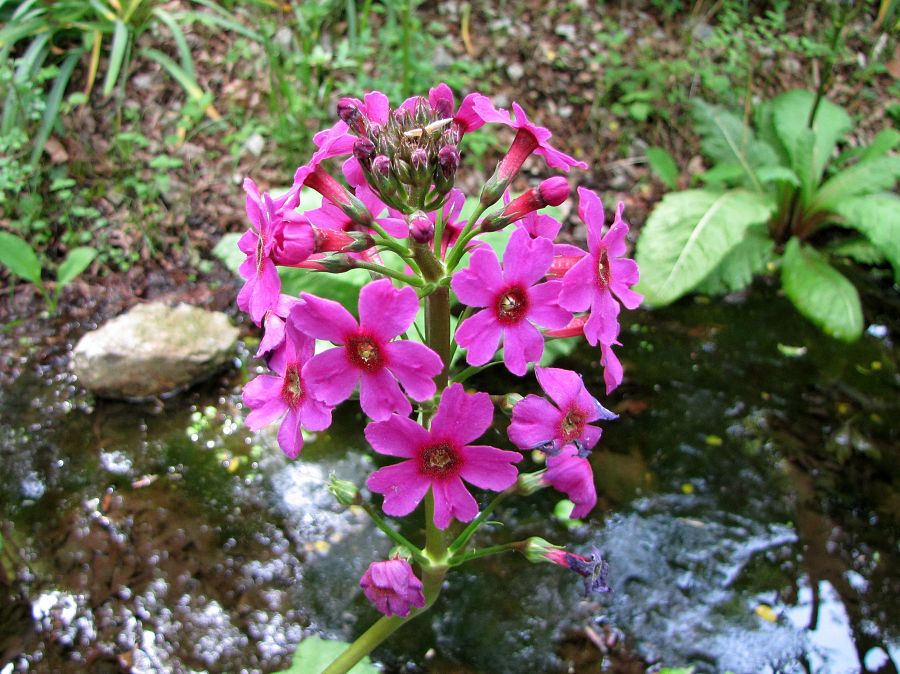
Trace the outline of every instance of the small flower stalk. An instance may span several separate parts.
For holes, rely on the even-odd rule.
[[[270,370],[247,382],[243,394],[248,426],[255,431],[277,423],[276,439],[288,460],[297,459],[316,433],[328,432],[335,408],[356,403],[367,420],[364,434],[377,465],[362,486],[333,475],[325,486],[340,504],[363,509],[395,546],[388,560],[372,561],[359,582],[360,591],[383,617],[324,671],[328,674],[347,672],[401,624],[433,605],[449,570],[483,556],[519,550],[531,562],[549,562],[580,575],[587,594],[608,592],[609,566],[596,549],[586,557],[537,538],[473,547],[472,538],[506,498],[525,498],[541,490],[555,490],[574,504],[572,519],[587,519],[597,502],[591,453],[600,443],[604,425],[616,418],[597,394],[600,376],[540,365],[547,340],[582,338],[596,348],[606,396],[619,386],[625,373],[613,347],[620,346],[619,313],[639,306],[642,297],[630,288],[638,281],[638,267],[626,255],[628,226],[620,203],[609,228],[598,195],[578,186],[578,214],[587,226],[586,248],[555,240],[564,225],[545,210],[570,199],[572,175],[553,175],[527,186],[519,170],[534,154],[550,169],[566,173],[588,165],[550,145],[551,131],[536,125],[516,102],[508,112],[480,93],[469,93],[458,102],[448,85],[441,84],[392,108],[386,96],[378,91],[338,101],[336,122],[314,136],[316,152],[296,170],[292,187],[282,195],[263,192],[248,178],[244,185],[250,227],[238,243],[246,259],[239,269],[244,281],[237,303],[264,332],[257,354]],[[469,199],[457,186],[468,135],[502,127],[514,131],[513,141],[483,188]],[[368,272],[369,279],[350,303],[344,293],[282,293],[281,270],[299,268],[308,279],[329,279],[318,275]],[[507,370],[513,390],[479,390],[469,377],[494,364]],[[388,518],[423,517],[425,541],[408,540]],[[479,236],[504,230],[510,233],[505,248],[495,249]],[[299,211],[305,190],[322,196],[319,207]],[[505,439],[492,430],[497,419],[509,418]]]

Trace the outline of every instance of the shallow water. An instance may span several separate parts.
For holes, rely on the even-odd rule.
[[[685,302],[663,311],[638,313],[622,334],[627,382],[605,402],[619,412],[592,457],[601,501],[589,520],[572,528],[550,516],[559,495],[549,492],[506,502],[479,545],[539,535],[587,554],[596,544],[610,561],[612,594],[584,600],[577,575],[511,555],[481,560],[451,574],[439,603],[375,654],[387,672],[641,672],[654,665],[696,667],[696,672],[895,672],[900,659],[898,429],[900,410],[896,298],[880,293],[866,300],[878,329],[849,347],[822,337],[765,288],[741,304]],[[238,369],[176,399],[141,405],[92,400],[78,390],[59,362],[30,369],[0,393],[0,507],[4,512],[0,616],[0,672],[209,672],[274,671],[287,666],[296,644],[308,634],[350,639],[377,617],[356,586],[368,562],[385,556],[391,545],[357,510],[338,508],[323,485],[331,472],[360,483],[373,466],[361,435],[361,418],[347,405],[331,430],[308,442],[300,461],[285,461],[271,433],[249,434],[242,426],[238,390],[244,373]],[[528,392],[531,380],[510,381],[493,374],[471,384],[491,393]],[[585,348],[559,364],[582,369],[591,383],[599,378],[596,354]],[[502,425],[487,438],[503,447]],[[421,536],[413,523],[406,534]]]

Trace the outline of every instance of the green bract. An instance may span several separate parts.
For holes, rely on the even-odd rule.
[[[637,246],[636,259],[643,272],[639,288],[651,305],[665,305],[692,291],[708,293],[736,292],[747,286],[755,275],[779,263],[784,291],[801,313],[831,336],[848,342],[858,338],[864,329],[860,300],[856,289],[830,262],[837,257],[873,264],[885,260],[893,266],[895,279],[900,280],[900,199],[891,192],[900,174],[900,156],[890,153],[900,142],[900,134],[890,130],[880,133],[868,147],[854,149],[833,159],[838,142],[852,129],[851,119],[843,109],[808,91],[792,90],[756,107],[753,129],[740,117],[720,107],[697,101],[694,114],[703,152],[714,166],[697,178],[706,186],[666,195],[649,218]],[[851,237],[835,228],[854,229],[865,238]]]

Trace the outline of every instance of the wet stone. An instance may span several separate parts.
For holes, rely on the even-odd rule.
[[[184,304],[173,307],[160,303],[149,303],[135,306],[127,312],[109,321],[98,329],[84,335],[73,350],[73,368],[81,385],[98,395],[115,398],[138,399],[175,393],[207,378],[221,368],[233,354],[237,343],[238,331],[224,314]]]

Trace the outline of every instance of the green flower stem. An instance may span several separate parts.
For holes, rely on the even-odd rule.
[[[459,318],[457,325],[461,324],[465,320],[476,310],[472,307],[466,306]],[[450,363],[452,361],[458,348],[458,343],[454,340],[451,345],[450,356]]]
[[[451,566],[457,566],[476,559],[509,551],[522,551],[528,543],[528,540],[523,540],[474,550],[458,557],[451,557],[448,563]]]
[[[470,377],[492,366],[503,363],[503,360],[496,360],[481,366],[470,366],[452,378],[452,381],[456,383],[461,383],[465,381]]]
[[[379,529],[380,529],[397,544],[408,549],[417,563],[424,565],[430,564],[430,560],[424,556],[423,551],[413,544],[401,534],[388,524],[371,504],[367,502],[363,502],[361,506],[370,517]]]
[[[471,522],[467,526],[460,534],[450,545],[448,550],[452,557],[458,551],[464,548],[472,536],[488,517],[497,506],[510,494],[515,490],[515,486],[497,494],[484,510]]]
[[[438,286],[432,293],[425,298],[425,309],[426,335],[428,342],[428,346],[438,354],[444,364],[444,368],[436,380],[438,395],[446,388],[449,382],[449,371],[451,359],[450,332],[450,292],[448,287]]]
[[[479,204],[475,211],[473,212],[454,245],[448,252],[446,266],[448,272],[452,273],[462,257],[465,251],[465,246],[474,235],[473,229],[477,220],[486,210],[486,206]]]
[[[422,280],[416,276],[407,275],[384,266],[360,260],[353,260],[353,267],[358,268],[365,269],[382,275],[390,277],[412,286],[421,287],[423,284]]]

